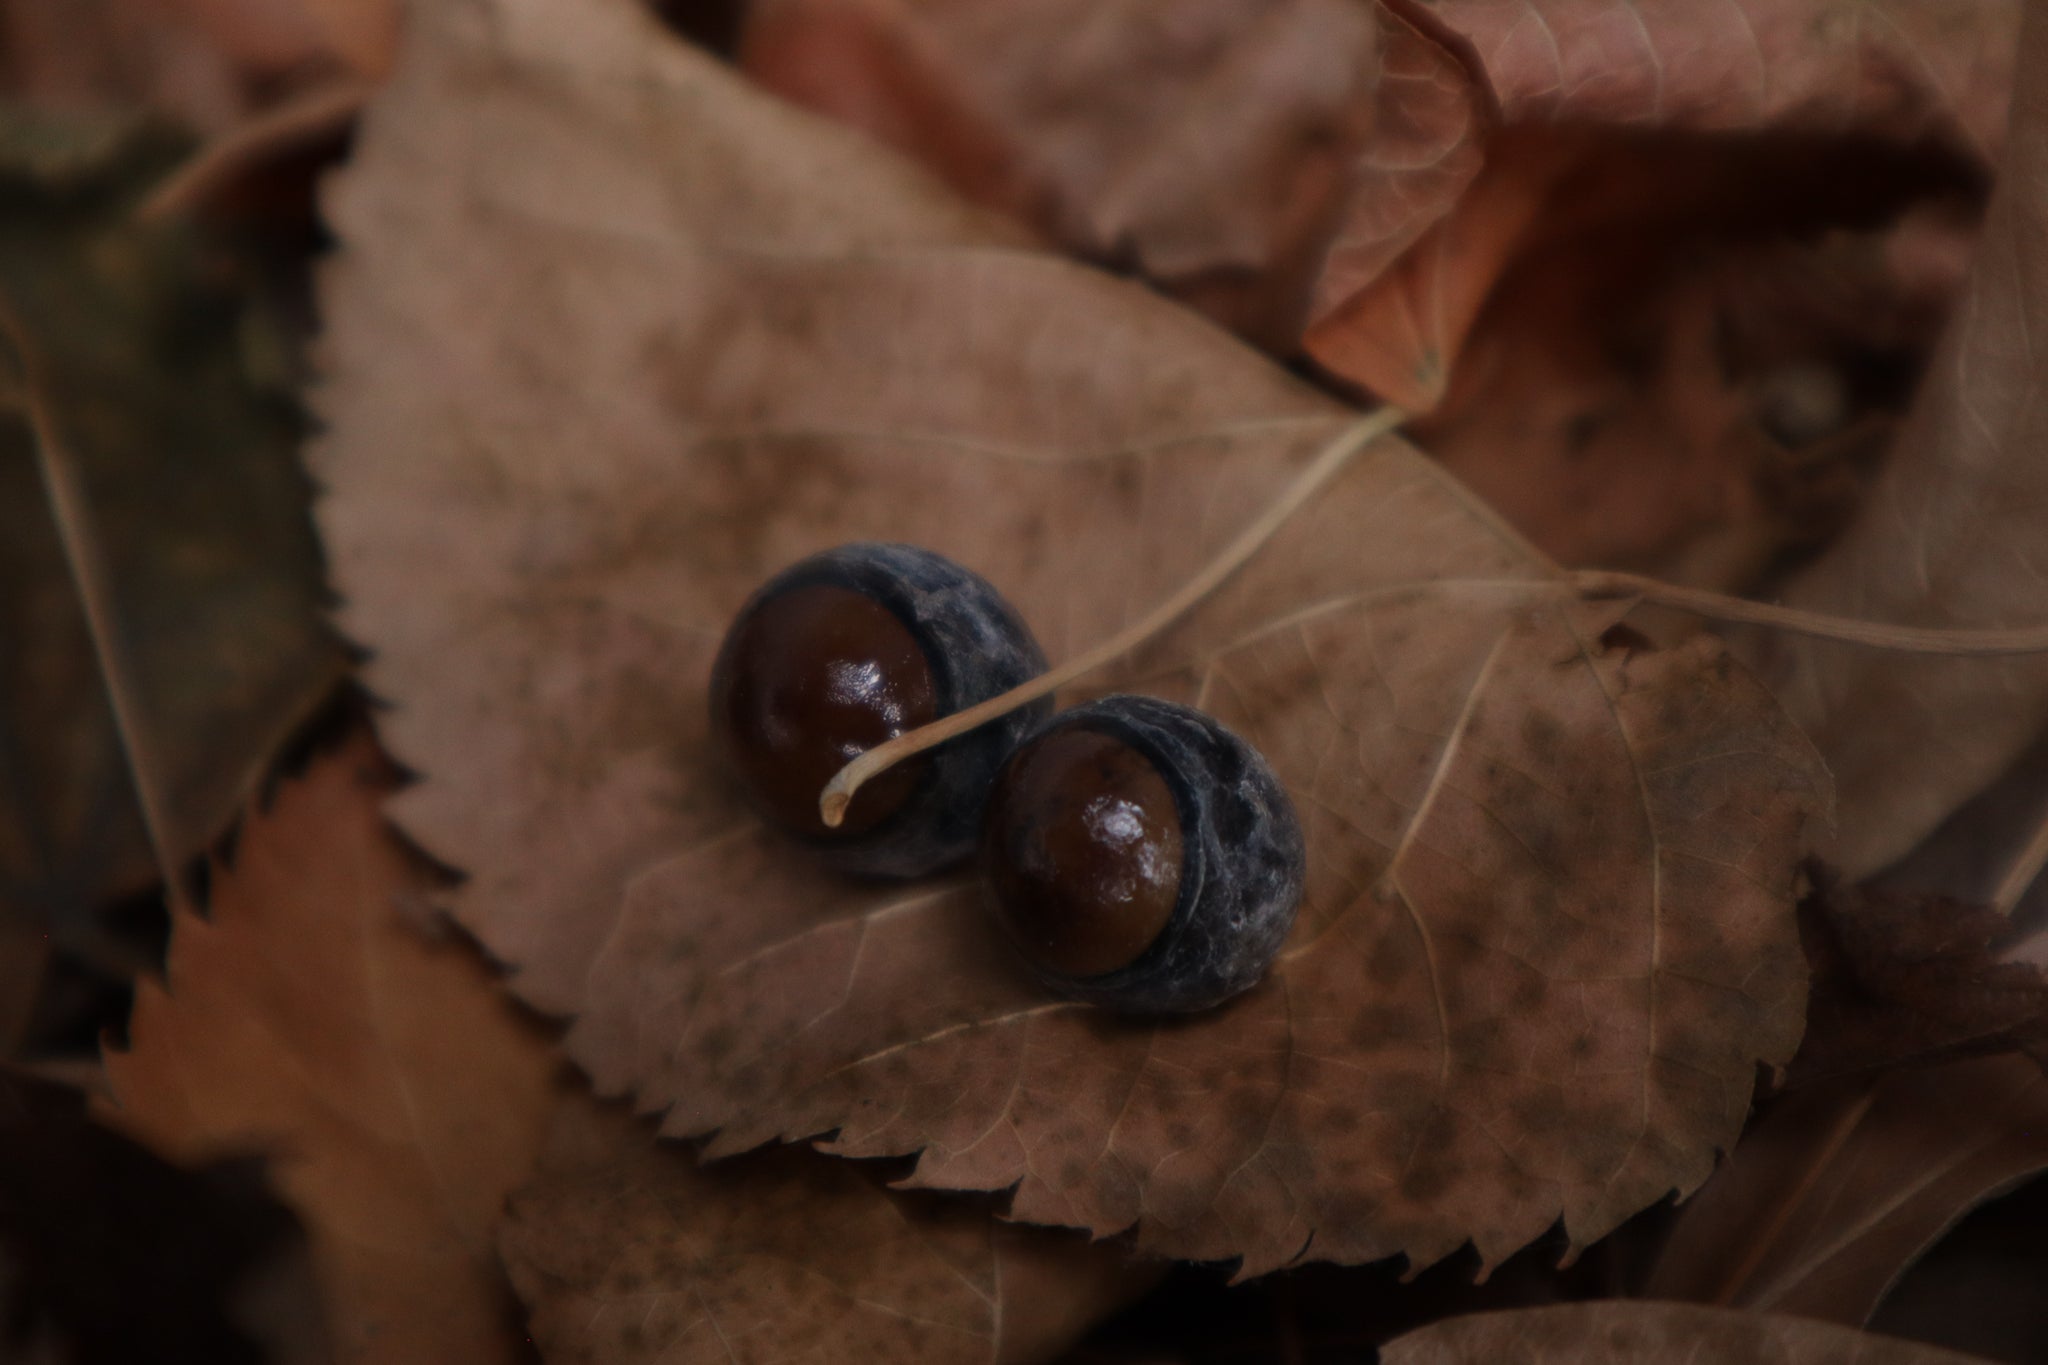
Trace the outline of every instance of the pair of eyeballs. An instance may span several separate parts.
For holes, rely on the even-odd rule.
[[[995,920],[1033,973],[1054,992],[1120,1010],[1149,1013],[1203,1010],[1248,988],[1263,974],[1291,926],[1302,890],[1304,855],[1299,826],[1285,792],[1257,751],[1202,712],[1149,697],[1116,695],[1051,716],[1049,698],[1031,703],[888,769],[859,789],[837,828],[824,825],[817,800],[824,785],[859,753],[1024,683],[1047,668],[1043,653],[1023,622],[987,581],[938,554],[906,544],[855,543],[811,557],[774,576],[740,610],[715,661],[710,691],[711,730],[725,763],[758,813],[842,870],[865,875],[920,877],[982,850]]]

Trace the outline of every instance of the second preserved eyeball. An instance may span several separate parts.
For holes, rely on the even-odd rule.
[[[1045,658],[1027,628],[987,581],[937,553],[910,545],[862,542],[813,555],[776,575],[741,608],[720,649],[709,688],[713,738],[751,803],[766,819],[807,843],[841,870],[877,875],[919,877],[971,852],[989,787],[1008,750],[1049,708],[1044,702],[1026,707],[883,771],[858,791],[838,828],[828,828],[819,816],[819,792],[841,767],[867,749],[1012,688],[1045,670]]]
[[[1206,714],[1147,697],[1115,696],[1063,713],[1010,756],[990,800],[983,843],[994,911],[1006,935],[1043,982],[1063,994],[1134,1013],[1205,1009],[1253,985],[1264,972],[1292,924],[1302,891],[1305,857],[1298,822],[1283,790],[1259,753]]]

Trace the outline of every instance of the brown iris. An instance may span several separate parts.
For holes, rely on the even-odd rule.
[[[715,665],[711,686],[713,730],[757,809],[788,830],[818,838],[845,839],[869,832],[902,807],[923,779],[928,763],[922,756],[896,766],[861,788],[837,829],[825,828],[817,811],[821,789],[843,765],[865,750],[937,718],[937,689],[929,663],[908,626],[886,607],[852,588],[815,584],[792,588],[756,604],[730,633]]]
[[[1076,977],[1101,975],[1130,965],[1155,942],[1171,918],[1179,897],[1183,857],[1182,824],[1169,786],[1150,760],[1130,744],[1105,733],[1077,728],[1051,731],[1014,754],[992,797],[988,816],[990,873],[997,910],[1020,949],[1037,964]]]

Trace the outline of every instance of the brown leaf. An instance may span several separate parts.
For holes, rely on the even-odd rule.
[[[1654,1365],[1683,1360],[1688,1365],[1972,1365],[1978,1358],[1917,1343],[1871,1335],[1823,1323],[1669,1303],[1605,1301],[1465,1316],[1433,1324],[1387,1345],[1380,1357],[1388,1365]]]
[[[1862,513],[1821,560],[1783,586],[1781,597],[1791,606],[1882,621],[1930,625],[2023,625],[2048,620],[2038,546],[2048,485],[2038,453],[2048,436],[2048,415],[2036,400],[2040,365],[2035,338],[2048,314],[2048,282],[2034,266],[2033,253],[2048,222],[2048,104],[2024,94],[2015,103],[2011,141],[1964,297],[1914,409]],[[2048,664],[2037,658],[1966,661],[1886,657],[1783,634],[1766,634],[1750,644],[1759,667],[1826,756],[1846,798],[1836,859],[1851,879],[1863,878],[1906,853],[1955,808],[1991,783],[2048,723]],[[2048,64],[2048,17],[2032,12],[2020,42],[2021,91],[2037,89]]]
[[[599,1361],[614,1365],[701,1358],[751,1362],[842,1359],[1015,1362],[1049,1359],[1064,1349],[1096,1318],[1142,1290],[1157,1270],[1133,1265],[1123,1248],[991,1221],[985,1204],[887,1192],[868,1172],[797,1149],[779,1147],[702,1169],[675,1144],[657,1143],[651,1127],[577,1096],[563,1106],[538,1180],[515,1196],[499,1236],[499,1249],[531,1311],[531,1331],[550,1362]]]
[[[1439,298],[1402,298],[1373,290],[1394,263],[1465,196],[1485,161],[1481,146],[1487,126],[1465,65],[1439,42],[1385,6],[1377,5],[1381,65],[1372,133],[1359,154],[1341,223],[1323,260],[1310,312],[1320,328],[1309,333],[1308,349],[1333,370],[1365,380],[1370,376],[1392,380],[1412,351],[1408,343],[1443,318],[1431,314],[1459,306]],[[1375,365],[1357,353],[1375,341],[1392,348],[1395,363]],[[1389,402],[1410,406],[1413,391],[1369,384]],[[1444,251],[1446,238],[1440,233],[1428,249]],[[1410,281],[1427,278],[1427,272],[1407,271]],[[1356,363],[1343,363],[1338,352],[1346,349]]]
[[[1551,128],[1708,134],[1769,132],[1875,139],[1903,148],[1944,142],[1986,159],[2001,145],[2019,5],[2012,0],[1977,0],[1945,5],[1902,0],[1798,0],[1707,5],[1627,3],[1623,0],[1544,0],[1512,6],[1485,0],[1436,0],[1420,8],[1433,32],[1467,55],[1481,88],[1470,98],[1493,113],[1447,146],[1474,160],[1492,122],[1509,130],[1484,148],[1486,170],[1461,198],[1417,204],[1414,247],[1383,275],[1340,280],[1335,256],[1319,290],[1305,346],[1324,367],[1415,412],[1427,412],[1442,400],[1484,302],[1511,262],[1530,248],[1562,202],[1567,214],[1579,147],[1527,136]],[[1662,181],[1656,199],[1684,202],[1695,187],[1679,176]],[[1362,196],[1350,212],[1384,216],[1385,207]],[[1456,124],[1446,111],[1436,121],[1448,136]],[[1463,181],[1445,180],[1455,198]]]
[[[862,536],[928,543],[1002,584],[1057,658],[1105,636],[1187,578],[1351,416],[1149,293],[1027,249],[887,153],[766,97],[657,34],[634,6],[465,2],[426,20],[331,203],[346,248],[329,277],[324,515],[353,633],[370,642],[397,752],[426,778],[393,807],[418,838],[471,873],[459,909],[532,1003],[580,1017],[570,1045],[606,1090],[634,1089],[679,1132],[721,1131],[715,1152],[837,1130],[836,1152],[922,1155],[921,1184],[1014,1191],[1015,1218],[1136,1233],[1141,1250],[1270,1268],[1298,1257],[1438,1259],[1470,1238],[1494,1262],[1562,1218],[1580,1244],[1707,1170],[1740,1129],[1758,1061],[1782,1062],[1798,1038],[1805,983],[1787,900],[1806,823],[1826,782],[1769,702],[1708,640],[1666,653],[1600,646],[1607,613],[1560,605],[1542,563],[1427,460],[1392,440],[1361,456],[1240,575],[1110,681],[1200,701],[1263,747],[1307,820],[1310,893],[1287,956],[1262,989],[1215,1013],[1161,1027],[1043,998],[1002,954],[960,882],[883,889],[829,878],[749,819],[704,755],[703,682],[728,617],[766,572],[807,551]]]
[[[1135,267],[1178,296],[1273,349],[1291,350],[1372,120],[1378,70],[1375,10],[1352,0],[1203,0],[1072,0],[1024,5],[892,0],[764,0],[751,8],[741,54],[748,72],[770,89],[864,129],[920,158],[967,196],[1031,222],[1083,258]],[[1403,79],[1426,95],[1430,43],[1390,19],[1402,37]],[[1375,177],[1383,188],[1403,182],[1393,166],[1407,148],[1390,145]]]
[[[361,734],[280,790],[273,808],[246,817],[232,865],[215,869],[209,919],[180,915],[169,952],[166,985],[139,984],[130,1028],[132,1049],[106,1056],[117,1124],[175,1162],[192,1163],[227,1153],[271,1152],[277,1185],[306,1223],[341,1359],[386,1361],[519,1360],[506,1323],[507,1293],[491,1247],[492,1231],[507,1193],[530,1176],[554,1099],[556,1062],[542,1030],[512,1014],[486,966],[464,942],[429,942],[400,910],[433,883],[384,828],[378,806],[393,784],[388,765]]]
[[[2001,143],[2012,76],[2012,43],[2021,7],[2015,0],[1964,0],[1940,5],[1906,0],[1736,0],[1731,4],[1633,3],[1628,0],[1538,0],[1510,5],[1491,0],[1423,0],[1433,21],[1470,47],[1505,122],[1570,122],[1728,132],[1770,128],[1831,133],[1853,132],[1903,143],[1932,138],[1958,140],[1988,155]]]
[[[1802,937],[1814,975],[1807,1034],[1788,1072],[1788,1084],[1803,1084],[1851,1073],[1951,1058],[2039,1048],[2048,1038],[2048,978],[2034,962],[2000,960],[2000,950],[2011,942],[2011,922],[1996,911],[1937,896],[1837,886],[1823,888],[1801,902]]]
[[[2027,1058],[2005,1055],[1891,1073],[1873,1081],[1853,1078],[1797,1091],[1774,1103],[1731,1154],[1728,1162],[1686,1206],[1646,1288],[1652,1297],[1693,1299],[1856,1324],[1865,1321],[1897,1276],[1970,1208],[2048,1166],[2048,1078]]]

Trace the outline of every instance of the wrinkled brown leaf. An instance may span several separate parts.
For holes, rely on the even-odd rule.
[[[1860,516],[1819,562],[1784,586],[1782,600],[1797,607],[1883,621],[1977,626],[2034,624],[2048,619],[2048,573],[2040,530],[2048,513],[2048,464],[2038,455],[2048,435],[2048,413],[2038,401],[2040,360],[2034,339],[2048,316],[2048,279],[2032,260],[2048,224],[2048,106],[2041,75],[2048,70],[2048,17],[2034,9],[2022,37],[2010,146],[1964,297],[1906,428]],[[2048,664],[2037,657],[1998,661],[1895,658],[1775,633],[1752,642],[1759,668],[1824,753],[1845,798],[1837,857],[1852,880],[1865,876],[1906,853],[1954,809],[2002,773],[2048,722]]]
[[[1072,0],[1024,5],[892,0],[757,0],[750,10],[741,54],[749,73],[770,89],[869,131],[920,158],[972,199],[1016,214],[1084,258],[1133,267],[1269,348],[1291,350],[1307,313],[1309,294],[1372,125],[1379,61],[1375,8],[1350,0],[1165,0]],[[1427,42],[1400,25],[1401,61],[1414,69]],[[1391,147],[1377,168],[1382,189],[1400,185],[1394,164],[1406,148]],[[1402,78],[1426,88],[1429,72],[1405,69]]]
[[[1141,1250],[1270,1268],[1298,1257],[1438,1259],[1470,1238],[1494,1262],[1562,1218],[1581,1244],[1671,1189],[1694,1186],[1740,1129],[1758,1061],[1784,1061],[1797,1039],[1805,984],[1786,900],[1805,822],[1826,791],[1797,736],[1709,641],[1652,654],[1597,643],[1606,616],[1540,596],[1544,566],[1424,458],[1391,440],[1361,458],[1234,581],[1120,672],[1124,683],[1200,701],[1263,746],[1307,819],[1311,890],[1288,956],[1264,987],[1219,1012],[1162,1027],[1043,999],[999,951],[960,883],[879,889],[830,879],[749,820],[704,757],[702,682],[727,617],[765,572],[807,551],[858,536],[915,540],[961,558],[1004,586],[1057,658],[1102,637],[1186,579],[1349,415],[1149,293],[1027,249],[882,150],[767,98],[657,33],[633,6],[466,0],[425,21],[330,205],[346,247],[329,278],[324,518],[354,633],[370,643],[397,753],[426,777],[394,806],[412,832],[470,873],[459,911],[541,1008],[581,1015],[570,1045],[607,1090],[635,1089],[680,1132],[720,1131],[716,1152],[834,1130],[846,1155],[922,1153],[919,1183],[1014,1191],[1013,1217],[1136,1234]]]
[[[1876,1336],[1824,1323],[1678,1304],[1607,1301],[1465,1316],[1433,1324],[1387,1345],[1380,1356],[1385,1365],[1638,1365],[1658,1365],[1681,1360],[1690,1365],[1971,1365],[1977,1358],[1913,1342]]]
[[[1889,0],[1772,0],[1713,5],[1586,0],[1538,0],[1516,5],[1480,0],[1430,0],[1420,7],[1432,31],[1469,56],[1481,88],[1470,97],[1494,116],[1472,123],[1458,154],[1471,157],[1494,121],[1517,134],[1486,144],[1486,173],[1460,198],[1458,181],[1445,181],[1453,195],[1418,207],[1417,245],[1386,273],[1354,282],[1339,275],[1336,256],[1320,287],[1306,348],[1328,369],[1419,413],[1441,402],[1483,304],[1504,270],[1560,206],[1569,211],[1574,149],[1553,150],[1525,135],[1544,127],[1718,134],[1762,132],[1859,137],[1905,146],[1944,142],[1986,159],[2001,145],[2019,5],[2013,0]],[[1386,211],[1361,195],[1354,214]],[[1671,197],[1683,201],[1692,187],[1677,181]],[[1455,121],[1444,113],[1434,123],[1448,133]]]
[[[1990,1053],[2038,1049],[2048,1038],[2048,978],[2034,962],[1999,960],[2011,937],[2011,923],[1999,912],[1942,897],[1837,886],[1821,890],[1801,903],[1802,937],[1814,975],[1806,1035],[1788,1073],[1788,1084],[1802,1084],[1855,1072]]]
[[[1120,1248],[1062,1234],[992,1222],[984,1203],[887,1193],[870,1174],[800,1149],[778,1148],[702,1169],[675,1144],[657,1144],[652,1127],[578,1097],[564,1106],[537,1182],[513,1197],[499,1248],[530,1311],[533,1335],[550,1362],[815,1361],[1026,1362],[1054,1357],[1093,1321],[1157,1278]]]
[[[1732,132],[1768,127],[1821,132],[1851,132],[1906,142],[1932,137],[1960,140],[1988,155],[2001,141],[2012,78],[2012,44],[2021,6],[2017,0],[1751,0],[1704,6],[1677,0],[1419,0],[1432,20],[1470,47],[1506,122],[1564,121]]]
[[[1649,1282],[1647,1293],[1855,1323],[1864,1322],[1895,1279],[1970,1208],[2048,1166],[2048,1078],[2026,1057],[2006,1056],[1948,1063],[1867,1080],[1852,1078],[1795,1092],[1776,1102],[1684,1210]]]
[[[1510,5],[1478,0],[1350,6],[1217,0],[1198,7],[1135,0],[1068,18],[1048,7],[972,0],[866,0],[858,5],[769,0],[753,8],[745,64],[769,88],[863,128],[916,155],[969,197],[1025,218],[1080,255],[1130,265],[1272,350],[1291,353],[1307,321],[1307,349],[1331,371],[1415,412],[1435,406],[1485,297],[1557,186],[1556,166],[1532,171],[1514,144],[1488,144],[1494,128],[1563,125],[1702,133],[1773,131],[1878,138],[1902,145],[1938,141],[1984,156],[2001,140],[2017,1],[1830,0],[1712,6],[1569,0]],[[1496,171],[1466,195],[1484,161]]]
[[[180,915],[169,952],[166,984],[138,986],[128,1051],[106,1056],[116,1124],[174,1161],[190,1164],[224,1154],[270,1153],[277,1185],[306,1223],[341,1359],[384,1362],[511,1361],[520,1357],[506,1323],[509,1296],[492,1250],[492,1231],[507,1193],[531,1175],[554,1098],[556,1062],[542,1031],[511,1013],[485,964],[461,941],[430,942],[403,915],[400,902],[424,895],[432,882],[384,828],[378,805],[393,784],[387,763],[361,735],[282,788],[272,809],[245,818],[233,865],[215,869],[209,918]]]

